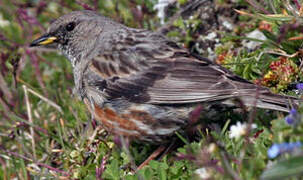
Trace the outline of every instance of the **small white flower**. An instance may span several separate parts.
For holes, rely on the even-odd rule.
[[[202,179],[210,179],[212,175],[212,174],[209,169],[205,168],[200,168],[195,170],[195,174],[198,175],[199,178]]]
[[[9,25],[11,23],[7,20],[3,19],[3,17],[1,13],[0,16],[0,27],[4,27]]]
[[[208,36],[205,36],[205,39],[208,40],[212,40],[216,38],[217,37],[217,33],[213,32],[210,33],[206,35]]]
[[[208,152],[210,153],[214,153],[217,149],[217,145],[214,143],[210,143],[208,147]]]
[[[257,29],[247,34],[246,37],[249,38],[257,39],[263,41],[265,41],[267,39],[263,32],[261,32],[261,31]],[[243,46],[249,49],[255,49],[263,43],[261,42],[247,40],[243,40],[242,42]]]
[[[243,123],[243,125],[241,122],[237,122],[237,124],[236,125],[232,125],[230,128],[230,132],[229,137],[231,138],[235,138],[237,139],[241,137],[242,136],[243,136],[247,133],[248,125],[247,123]],[[251,127],[251,129],[253,129],[257,128],[257,125],[256,124],[252,124]]]
[[[231,24],[231,23],[227,21],[223,21],[222,25],[229,30],[232,30],[233,28],[233,24]]]
[[[175,1],[176,0],[158,0],[158,3],[154,5],[154,7],[153,8],[158,11],[157,14],[157,15],[160,19],[161,20],[161,24],[164,24],[165,14],[165,10],[166,6],[167,6]]]

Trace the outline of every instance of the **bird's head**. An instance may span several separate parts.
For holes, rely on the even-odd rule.
[[[105,18],[93,11],[86,11],[74,11],[70,13],[60,17],[56,21],[52,22],[46,33],[37,39],[33,41],[30,45],[31,47],[44,45],[49,46],[49,45],[56,46],[63,54],[67,56],[68,59],[72,61],[73,58],[79,58],[79,56],[86,56],[86,53],[90,52],[94,46],[94,45],[103,29]]]

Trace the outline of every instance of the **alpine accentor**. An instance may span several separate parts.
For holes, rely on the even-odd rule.
[[[59,18],[50,25],[46,34],[31,43],[31,46],[45,45],[53,42],[72,64],[75,84],[75,91],[87,105],[96,120],[100,121],[105,129],[112,133],[128,137],[132,139],[154,142],[159,142],[169,139],[174,132],[183,129],[189,122],[189,114],[198,103],[219,101],[228,104],[232,98],[239,98],[247,106],[253,106],[255,103],[257,107],[282,111],[288,111],[290,99],[295,100],[295,98],[273,94],[266,88],[258,86],[233,74],[233,73],[221,66],[213,63],[205,58],[199,58],[193,55],[186,49],[178,45],[161,34],[142,29],[129,28],[95,12],[86,10],[72,12]],[[255,100],[257,94],[259,100]]]

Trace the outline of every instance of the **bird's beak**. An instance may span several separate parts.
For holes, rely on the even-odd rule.
[[[58,38],[54,36],[48,35],[50,34],[46,34],[33,41],[32,42],[30,45],[30,47],[32,47],[37,46],[50,44],[56,41]]]

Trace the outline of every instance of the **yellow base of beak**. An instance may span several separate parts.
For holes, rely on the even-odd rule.
[[[54,36],[44,35],[39,38],[33,41],[30,45],[30,47],[42,45],[45,45],[50,44],[57,40],[58,38]]]
[[[45,40],[40,42],[39,45],[44,45],[52,43],[58,38],[55,37],[49,37],[49,38]]]

